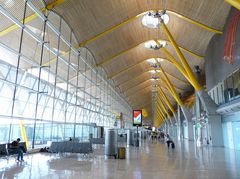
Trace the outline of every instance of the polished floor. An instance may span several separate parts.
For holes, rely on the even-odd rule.
[[[44,153],[30,154],[24,157],[25,162],[17,163],[14,158],[8,160],[4,159],[0,159],[0,177],[12,179],[12,178],[35,179],[41,178],[42,179],[48,178],[55,179],[77,179],[81,178],[114,179],[156,179],[160,178],[165,179],[169,179],[173,178],[180,179],[184,178],[189,179],[205,178],[214,179],[221,179],[240,178],[240,151],[235,151],[230,149],[222,148],[200,147],[196,147],[194,143],[186,141],[178,142],[175,149],[168,149],[164,143],[152,143],[145,140],[140,148],[128,147],[127,150],[127,159],[123,160],[110,158],[108,160],[103,154],[103,148],[99,147],[94,150],[94,155],[88,156],[84,156],[76,154],[54,154]]]

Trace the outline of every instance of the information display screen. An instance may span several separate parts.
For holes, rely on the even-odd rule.
[[[133,110],[133,126],[142,126],[142,110]]]

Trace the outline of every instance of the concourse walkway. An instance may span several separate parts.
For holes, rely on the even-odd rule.
[[[25,157],[25,163],[16,163],[14,159],[7,160],[1,159],[0,164],[1,171],[0,178],[22,178],[26,179],[49,178],[53,179],[58,178],[67,178],[71,179],[86,178],[95,178],[99,179],[103,178],[122,179],[155,179],[159,178],[168,179],[175,178],[179,179],[183,178],[192,179],[198,178],[221,179],[240,178],[240,151],[238,152],[230,149],[210,147],[195,147],[194,142],[183,141],[180,143],[176,143],[176,149],[167,149],[166,145],[162,143],[155,143],[147,142],[142,144],[142,146],[138,148],[132,147],[127,148],[127,160],[113,159],[108,159],[103,155],[104,151],[103,148],[95,149],[94,156],[85,157],[75,154],[53,154],[43,153],[31,154]]]

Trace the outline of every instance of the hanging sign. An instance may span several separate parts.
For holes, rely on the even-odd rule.
[[[142,110],[133,110],[133,126],[142,126]]]

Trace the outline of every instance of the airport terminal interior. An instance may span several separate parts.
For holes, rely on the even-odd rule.
[[[81,178],[128,179],[153,179],[164,178],[193,179],[197,178],[220,179],[240,178],[240,0],[0,0],[0,178],[21,178],[25,179],[52,178],[76,179]]]

